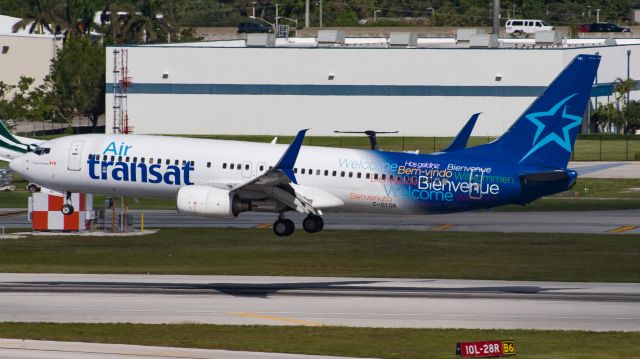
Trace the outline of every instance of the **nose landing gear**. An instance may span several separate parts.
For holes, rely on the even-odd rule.
[[[71,202],[72,202],[71,197],[71,192],[65,192],[65,204],[61,207],[61,211],[63,215],[70,215],[74,212],[74,208]]]

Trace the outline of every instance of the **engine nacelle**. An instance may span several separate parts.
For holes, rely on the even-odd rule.
[[[179,188],[177,198],[177,208],[179,213],[201,216],[216,218],[229,218],[236,217],[239,213],[251,210],[251,202],[247,200],[242,200],[235,194],[227,190],[212,187],[197,185],[187,186]]]

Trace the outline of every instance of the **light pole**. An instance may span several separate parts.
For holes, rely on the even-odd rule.
[[[306,0],[305,3],[305,28],[308,28],[310,24],[309,25],[310,19],[310,0]]]
[[[318,4],[319,6],[319,27],[322,28],[323,26],[323,15],[322,4],[322,0],[319,0]]]
[[[596,9],[596,22],[600,22],[600,16],[599,18],[600,9],[598,9],[600,8]]]
[[[252,18],[255,18],[255,13],[256,1],[253,1],[252,4],[253,5],[252,8]]]
[[[627,50],[627,80],[630,80],[630,63],[631,49]],[[628,105],[630,98],[630,92],[627,92],[626,101],[627,105]]]
[[[381,10],[374,10],[373,17],[373,21],[376,22],[377,20],[377,13],[381,12]]]

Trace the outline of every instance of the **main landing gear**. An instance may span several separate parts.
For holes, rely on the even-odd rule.
[[[74,207],[71,203],[71,192],[65,192],[65,204],[61,207],[61,211],[63,215],[70,215],[75,212],[74,211]]]
[[[286,236],[290,236],[295,231],[295,226],[293,222],[289,219],[284,218],[283,214],[281,214],[278,219],[274,222],[273,226],[273,230],[276,235],[282,237]],[[324,226],[324,222],[321,216],[309,214],[303,221],[303,229],[309,233],[313,233],[320,232]]]

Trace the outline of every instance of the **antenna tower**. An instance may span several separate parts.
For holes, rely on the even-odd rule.
[[[132,133],[133,127],[129,126],[129,121],[127,109],[127,100],[128,88],[132,83],[132,78],[128,76],[128,50],[121,48],[113,50],[113,104],[113,133],[120,134],[127,134]]]

